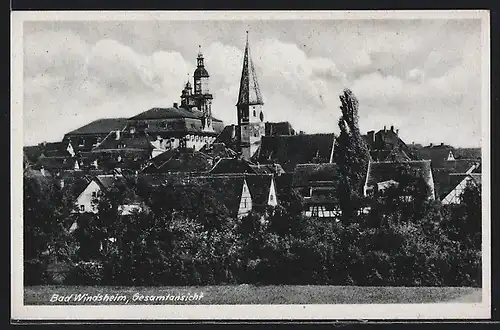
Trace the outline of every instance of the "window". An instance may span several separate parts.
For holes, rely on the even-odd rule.
[[[85,211],[85,206],[83,205],[78,206],[80,207],[80,211],[83,211],[81,212]]]
[[[274,201],[274,197],[271,193],[270,197],[270,201]]]
[[[253,117],[256,117],[256,111],[254,108],[253,113]]]
[[[92,197],[95,197],[93,198],[97,197],[97,192],[95,191],[93,192],[92,193]]]
[[[243,200],[244,204],[244,208],[248,207],[247,206],[247,201],[245,197]]]

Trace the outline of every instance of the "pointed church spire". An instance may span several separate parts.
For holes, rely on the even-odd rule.
[[[246,40],[246,44],[244,54],[242,73],[240,84],[239,94],[237,106],[242,105],[264,105],[263,100],[261,95],[256,73],[250,54],[249,44],[248,37],[248,31],[246,31],[247,36]]]

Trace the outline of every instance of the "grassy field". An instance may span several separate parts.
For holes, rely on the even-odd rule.
[[[130,287],[96,286],[26,286],[24,292],[24,305],[94,305],[153,304],[360,304],[383,303],[425,303],[448,302],[461,302],[466,303],[481,302],[481,289],[461,287],[370,287],[348,286],[291,286],[287,285],[277,286],[227,285],[226,286],[174,287]],[[75,300],[78,294],[88,297],[121,296],[120,301],[96,302],[90,301],[84,302]],[[169,300],[176,296],[190,297],[195,294],[199,296],[203,293],[203,298],[189,301]],[[66,302],[50,302],[54,295],[61,297],[69,297]],[[146,297],[168,297],[169,298],[153,298],[157,301],[145,301]],[[142,301],[138,300],[141,295]]]

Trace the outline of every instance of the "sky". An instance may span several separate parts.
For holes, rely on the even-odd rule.
[[[210,88],[214,96],[212,114],[227,124],[236,123],[236,106],[246,35],[245,31],[249,31],[250,52],[256,69],[264,104],[265,121],[289,121],[296,130],[311,133],[339,133],[338,119],[341,114],[339,96],[345,87],[351,89],[359,101],[359,124],[362,132],[394,126],[405,143],[443,143],[463,147],[479,147],[481,142],[481,21],[476,19],[444,20],[386,20],[278,20],[250,21],[211,20],[175,21],[153,19],[140,21],[41,21],[23,22],[23,113],[24,145],[31,145],[46,141],[59,141],[68,132],[99,118],[132,116],[154,107],[169,107],[180,100],[181,91],[187,80],[192,81],[199,45],[205,58],[205,64],[210,76]]]

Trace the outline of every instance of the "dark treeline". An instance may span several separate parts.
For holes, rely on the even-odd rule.
[[[368,212],[357,212],[349,222],[303,217],[300,212],[300,197],[295,194],[275,208],[270,208],[261,214],[252,213],[241,219],[232,218],[223,204],[218,201],[213,193],[193,187],[189,190],[177,191],[173,189],[151,194],[143,206],[143,211],[124,216],[119,215],[118,206],[126,193],[117,189],[109,191],[97,201],[98,214],[83,214],[78,216],[78,227],[71,235],[67,229],[75,218],[70,216],[70,206],[62,191],[44,178],[25,176],[24,232],[25,283],[30,284],[52,283],[46,272],[46,266],[55,260],[72,265],[63,283],[68,284],[147,285],[202,285],[232,283],[275,284],[298,284],[436,286],[481,286],[481,200],[479,187],[468,186],[462,195],[462,204],[442,206],[438,202],[417,198],[421,191],[399,185],[359,202],[370,208]],[[402,190],[414,197],[409,200],[401,198]],[[183,211],[177,211],[177,205],[184,205]],[[409,184],[415,187],[420,186],[408,179]]]

